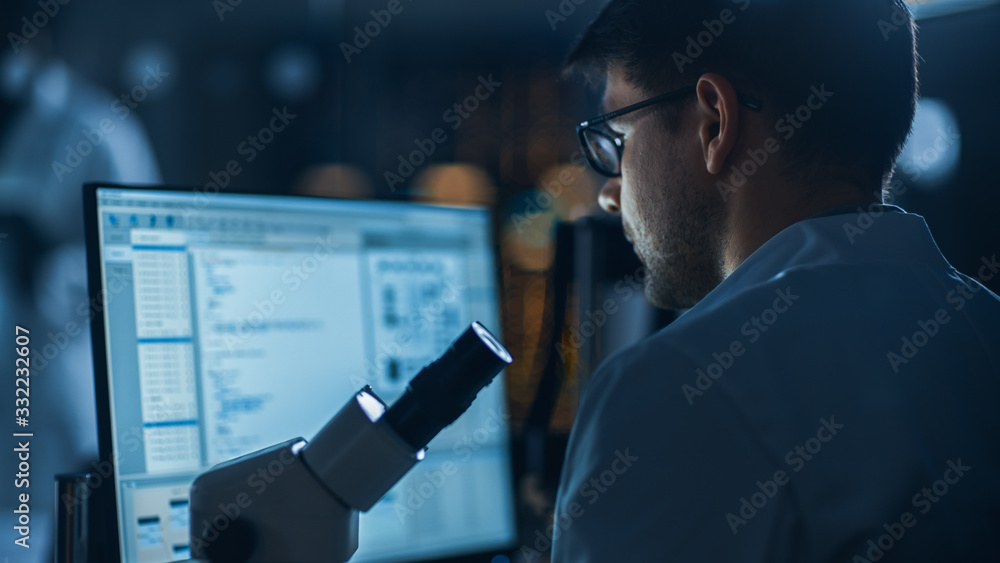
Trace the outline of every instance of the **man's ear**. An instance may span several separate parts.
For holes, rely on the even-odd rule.
[[[738,118],[739,112],[739,102],[737,94],[729,81],[723,76],[713,73],[707,73],[701,76],[696,86],[699,118],[699,133],[707,170],[711,174],[721,173],[723,165],[736,145],[739,126]]]

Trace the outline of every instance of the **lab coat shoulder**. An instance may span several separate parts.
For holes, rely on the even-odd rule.
[[[738,407],[724,399],[692,406],[681,388],[703,368],[689,349],[685,349],[666,331],[612,357],[600,367],[588,384],[570,441],[557,511],[568,526],[556,542],[555,561],[664,560],[668,555],[684,561],[712,561],[723,560],[766,561],[778,549],[789,549],[793,508],[787,496],[775,497],[770,511],[753,511],[754,532],[742,533],[748,520],[739,516],[741,498],[754,493],[754,479],[734,478],[734,466],[740,475],[772,478],[777,460],[759,440]],[[660,543],[650,543],[649,537],[661,537]]]

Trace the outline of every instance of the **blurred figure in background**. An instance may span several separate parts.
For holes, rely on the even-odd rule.
[[[54,474],[88,470],[98,458],[82,214],[81,184],[90,181],[153,183],[160,178],[154,154],[137,115],[118,97],[89,83],[56,57],[57,28],[72,17],[60,3],[61,12],[47,15],[36,2],[5,2],[0,10],[0,26],[7,40],[0,58],[0,224],[5,236],[0,242],[0,319],[12,335],[15,324],[31,330],[30,426],[22,430],[33,432],[30,488],[17,491],[30,493],[31,525],[30,548],[17,554],[16,561],[31,562],[51,561],[54,542]],[[0,519],[5,544],[13,545],[14,515],[8,510]],[[13,456],[4,456],[0,463],[5,474],[15,474]]]

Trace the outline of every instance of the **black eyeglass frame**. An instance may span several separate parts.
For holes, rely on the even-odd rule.
[[[612,136],[605,130],[595,128],[595,126],[629,113],[642,109],[651,105],[684,95],[695,91],[696,86],[692,85],[645,100],[582,122],[576,128],[579,142],[589,165],[598,173],[610,178],[621,177],[620,169],[623,156],[624,140],[621,136]],[[591,150],[585,136],[589,132],[601,136],[611,141],[617,152],[618,172],[606,169],[598,163]],[[753,111],[760,111],[763,103],[758,99],[737,93],[738,100]]]

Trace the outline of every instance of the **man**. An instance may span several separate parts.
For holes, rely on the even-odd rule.
[[[658,307],[690,309],[664,330],[604,362],[585,388],[565,459],[553,525],[554,562],[626,561],[996,561],[1000,555],[1000,420],[993,414],[1000,395],[1000,299],[974,279],[956,272],[940,254],[922,218],[887,204],[903,185],[892,178],[893,165],[912,122],[916,93],[914,22],[900,0],[795,1],[789,0],[612,0],[582,36],[569,58],[569,68],[604,86],[603,115],[580,125],[580,137],[591,166],[609,178],[599,197],[603,209],[622,216],[625,231],[646,268],[645,296]],[[978,277],[988,281],[1000,268],[995,255],[985,257]]]

